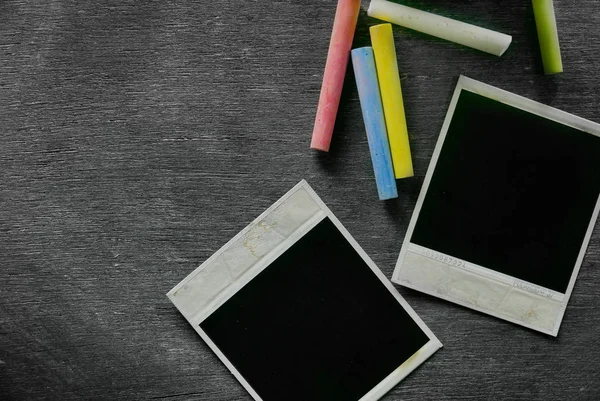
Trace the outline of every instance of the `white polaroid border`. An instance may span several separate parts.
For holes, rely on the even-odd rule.
[[[556,337],[562,320],[600,210],[600,196],[593,212],[567,289],[564,294],[457,258],[438,251],[420,246],[411,242],[412,235],[427,192],[453,116],[457,102],[463,89],[596,136],[600,136],[600,124],[595,123],[551,107],[477,81],[461,75],[455,90],[416,205],[408,228],[392,278],[393,282],[494,316]]]
[[[374,401],[380,398],[440,348],[442,344],[418,316],[334,215],[307,183],[304,179],[281,198],[170,291],[166,295],[212,350],[222,361],[255,400],[262,401],[260,397],[235,367],[201,328],[199,324],[209,316],[321,221],[328,217],[334,224],[380,280],[427,336],[429,340],[426,344],[366,394],[358,401]]]

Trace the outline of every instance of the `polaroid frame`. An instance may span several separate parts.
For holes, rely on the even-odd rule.
[[[404,240],[392,278],[393,282],[458,304],[556,337],[560,326],[600,210],[600,196],[597,201],[578,255],[566,292],[562,293],[525,281],[411,242],[412,236],[450,126],[459,97],[463,89],[596,136],[600,137],[600,124],[595,123],[537,102],[466,77],[460,76],[455,90]]]
[[[202,329],[200,324],[235,294],[321,221],[328,217],[345,238],[429,339],[426,344],[360,399],[360,401],[373,401],[380,398],[440,348],[442,344],[406,302],[390,282],[313,190],[306,181],[303,180],[293,188],[166,294],[167,296],[201,337],[255,400],[262,401],[262,399],[230,361]]]

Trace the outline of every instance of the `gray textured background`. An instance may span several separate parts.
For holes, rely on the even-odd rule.
[[[145,399],[250,400],[249,396],[163,295],[303,177],[308,181],[388,277],[391,273],[459,73],[597,121],[600,108],[600,2],[555,0],[566,73],[556,77],[543,77],[530,1],[517,0],[408,1],[404,2],[513,35],[513,44],[502,59],[394,27],[416,174],[415,178],[399,181],[399,199],[385,203],[378,200],[355,84],[349,70],[330,154],[317,154],[308,149],[335,7],[335,0],[229,1],[55,1],[0,1],[0,399]],[[600,344],[596,338],[600,321],[600,234],[594,234],[557,339],[403,288],[398,289],[446,346],[389,393],[383,400],[445,400],[456,399],[591,400],[600,397]],[[376,22],[361,12],[354,45],[369,44],[368,27]]]

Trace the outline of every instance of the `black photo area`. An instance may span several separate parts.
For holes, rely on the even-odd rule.
[[[420,349],[429,339],[349,243],[330,219],[326,218],[311,230],[199,325],[264,401],[347,401],[357,401]]]
[[[471,92],[462,90],[412,236],[411,242],[562,293],[566,291],[598,198],[600,189],[600,138]]]

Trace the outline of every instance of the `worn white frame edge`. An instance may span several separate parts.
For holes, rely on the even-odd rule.
[[[463,89],[489,98],[596,136],[600,137],[600,124],[588,120],[532,100],[461,75],[459,79],[455,90],[437,142],[407,231],[401,249],[392,278],[392,282],[405,286],[496,317],[526,327],[551,335],[556,337],[582,263],[600,211],[600,195],[591,217],[567,290],[564,294],[540,286],[445,254],[436,250],[429,250],[459,261],[466,265],[466,270],[479,275],[482,284],[491,281],[498,282],[518,288],[516,284],[544,290],[548,298],[562,303],[562,311],[556,320],[552,330],[547,330],[500,314],[495,311],[464,302],[459,299],[425,290],[402,279],[401,272],[406,254],[410,248],[416,248],[429,249],[410,242],[418,218],[434,172],[459,98]],[[445,262],[440,262],[448,267],[455,268]]]
[[[443,345],[408,304],[385,276],[304,179],[229,241],[214,254],[166,294],[173,304],[178,307],[174,300],[174,293],[189,281],[206,266],[213,262],[223,251],[227,249],[292,195],[301,188],[305,189],[321,210],[307,221],[285,240],[265,255],[243,274],[238,280],[218,294],[216,298],[205,307],[190,317],[180,311],[184,317],[248,392],[257,401],[262,401],[262,399],[204,331],[200,327],[200,323],[236,293],[246,284],[261,272],[305,234],[325,218],[329,217],[334,224],[380,280],[427,336],[429,340],[425,345],[362,397],[359,401],[376,401],[390,390],[440,348]]]

